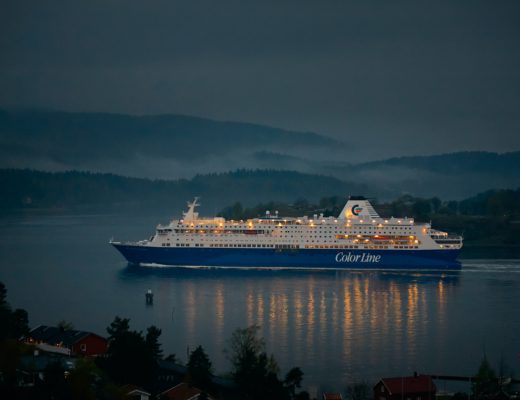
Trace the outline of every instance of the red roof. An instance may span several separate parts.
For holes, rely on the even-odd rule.
[[[181,383],[161,393],[161,397],[171,400],[185,400],[194,399],[203,392],[201,390],[195,387],[190,386],[185,383]],[[212,399],[212,397],[208,396],[209,399]]]
[[[381,380],[390,393],[394,395],[404,393],[415,393],[434,392],[436,391],[436,387],[432,380],[430,376],[426,375],[420,375],[416,376],[406,377],[389,378],[385,378],[381,379]]]
[[[339,393],[323,393],[323,400],[342,400],[342,395]]]

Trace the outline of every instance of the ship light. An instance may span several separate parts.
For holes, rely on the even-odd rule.
[[[409,236],[410,239],[414,239],[414,236],[412,235]]]
[[[339,223],[338,222],[337,218],[336,220],[334,220],[335,223]]]
[[[398,223],[401,224],[401,220],[398,220]]]
[[[361,235],[357,235],[358,239],[359,238],[363,237]]]
[[[363,220],[360,220],[361,223],[363,223]]]
[[[386,223],[388,223],[388,220],[383,221]]]
[[[419,241],[417,239],[413,242],[417,244],[418,244]]]

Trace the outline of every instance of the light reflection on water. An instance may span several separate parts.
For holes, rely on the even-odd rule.
[[[11,305],[28,309],[31,325],[54,324],[61,320],[71,321],[77,328],[103,333],[116,314],[131,319],[132,328],[142,330],[153,323],[162,329],[161,341],[166,354],[173,352],[182,360],[186,360],[186,350],[201,344],[208,352],[217,372],[225,373],[230,366],[223,351],[233,329],[259,324],[269,352],[275,353],[283,372],[295,365],[302,367],[306,387],[343,390],[348,382],[366,380],[371,383],[381,377],[417,372],[464,375],[475,373],[484,346],[489,358],[496,366],[501,356],[510,368],[520,375],[520,295],[520,260],[465,260],[461,271],[452,272],[342,271],[259,271],[158,269],[130,268],[106,242],[112,236],[132,239],[146,236],[155,219],[130,220],[117,216],[72,216],[11,219],[0,227],[0,280],[6,283]],[[149,287],[155,293],[154,306],[145,306],[144,294]]]
[[[346,384],[349,380],[375,379],[381,374],[409,373],[417,369],[438,371],[442,364],[430,365],[423,361],[426,352],[431,360],[436,361],[435,348],[442,347],[447,333],[446,320],[447,298],[457,290],[461,279],[460,272],[442,273],[432,272],[416,273],[371,271],[367,272],[327,271],[321,272],[204,270],[184,269],[152,269],[129,267],[120,272],[121,281],[129,284],[142,281],[165,283],[177,292],[175,308],[184,312],[175,323],[175,330],[192,346],[200,343],[209,348],[214,357],[217,369],[225,370],[227,366],[224,355],[214,350],[224,348],[233,328],[258,324],[270,351],[274,353],[284,370],[296,364],[303,368],[309,383],[329,385],[336,381]],[[156,308],[166,307],[161,296],[156,296]]]

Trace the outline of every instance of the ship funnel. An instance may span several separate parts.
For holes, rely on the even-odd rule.
[[[351,196],[345,205],[343,209],[337,219],[364,219],[362,218],[371,219],[380,218],[379,214],[375,210],[368,200],[361,196]]]

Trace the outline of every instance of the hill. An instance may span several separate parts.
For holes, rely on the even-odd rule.
[[[328,137],[308,132],[296,132],[253,124],[221,121],[178,115],[137,116],[100,113],[77,113],[50,111],[0,111],[0,168],[28,168],[59,171],[70,170],[84,170],[117,173],[130,176],[168,178],[191,177],[197,173],[226,171],[241,167],[254,168],[256,164],[253,154],[258,151],[271,151],[283,148],[290,154],[330,154],[345,145]]]
[[[368,188],[363,185],[344,182],[335,178],[288,171],[262,170],[242,170],[226,173],[198,175],[189,180],[153,180],[138,178],[130,178],[117,175],[71,171],[53,173],[29,170],[2,169],[0,173],[0,185],[3,189],[0,195],[0,209],[5,211],[17,209],[53,209],[89,208],[106,209],[163,209],[176,212],[185,206],[185,201],[199,195],[204,198],[202,210],[214,212],[225,205],[238,200],[247,205],[269,200],[290,201],[300,198],[315,200],[324,195],[332,195],[348,193],[368,193]]]
[[[282,170],[331,176],[343,181],[362,183],[381,198],[391,199],[407,193],[416,196],[439,196],[443,198],[461,199],[492,188],[517,188],[520,184],[520,151],[501,154],[488,152],[457,152],[446,154],[423,156],[409,156],[359,163],[351,163],[356,149],[347,144],[316,133],[290,131],[266,126],[237,122],[221,121],[178,115],[137,116],[99,113],[76,113],[53,111],[0,111],[0,168],[31,169],[50,171],[82,170],[143,178],[172,180],[184,178],[190,179],[198,174],[219,173],[240,169]]]

